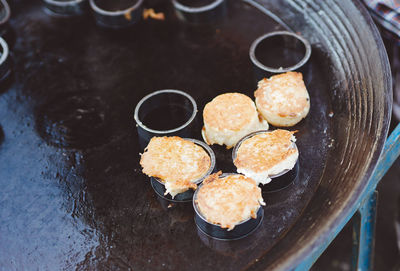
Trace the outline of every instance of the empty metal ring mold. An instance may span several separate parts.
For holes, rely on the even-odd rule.
[[[143,7],[143,0],[138,0],[133,3],[130,7],[119,10],[107,10],[100,7],[96,2],[96,0],[90,0],[90,6],[92,10],[97,24],[100,26],[108,28],[122,28],[130,26],[134,24],[139,21],[142,17]]]
[[[305,72],[305,65],[308,61],[311,55],[311,45],[306,39],[301,36],[291,32],[285,31],[276,31],[261,36],[252,43],[249,53],[250,58],[254,66],[257,80],[274,75],[274,74],[283,73],[291,71],[296,71]],[[263,63],[259,58],[258,50],[277,53],[275,52],[281,51],[284,59],[290,59],[291,63],[286,67],[280,66],[282,63],[276,64],[279,66],[273,66],[267,63]],[[283,59],[279,59],[280,62]]]
[[[187,138],[191,138],[195,136],[194,131],[196,130],[194,126],[195,124],[195,119],[197,112],[197,105],[195,100],[188,94],[179,90],[167,89],[153,92],[142,98],[135,107],[134,116],[137,126],[138,137],[141,148],[144,149],[152,137],[157,136],[178,136]],[[187,118],[184,123],[171,129],[159,130],[148,127],[150,123],[144,123],[145,117],[152,112],[150,111],[170,105],[175,106],[179,105],[187,111]]]
[[[87,9],[87,0],[72,0],[68,1],[52,0],[43,0],[44,4],[47,9],[47,10],[51,12],[51,14],[62,16],[72,16],[81,15],[85,13]]]
[[[15,41],[16,37],[15,38],[15,33],[9,23],[10,15],[11,17],[11,12],[10,7],[6,0],[0,0],[0,37],[3,37],[7,42],[10,47],[12,47]]]
[[[0,57],[0,82],[2,82],[10,75],[11,71],[11,67],[9,57],[9,50],[8,46],[6,42],[3,38],[0,37],[0,41],[1,51],[2,51]]]
[[[184,21],[199,23],[214,21],[216,19],[224,15],[225,13],[225,0],[215,0],[210,3],[206,4],[203,6],[190,6],[182,3],[178,0],[172,0],[172,3],[175,9],[178,18]]]
[[[0,27],[2,27],[8,22],[11,15],[11,11],[9,6],[6,0],[1,0],[0,3],[1,12],[0,13]]]

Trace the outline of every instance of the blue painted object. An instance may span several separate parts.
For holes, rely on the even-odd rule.
[[[352,266],[353,270],[373,270],[374,250],[374,244],[376,217],[376,212],[378,193],[376,190],[366,197],[356,215],[356,218],[353,223],[353,249]]]
[[[385,146],[377,166],[371,178],[370,183],[368,187],[369,192],[375,190],[376,186],[399,156],[400,154],[400,124],[398,124],[396,128],[388,138],[385,144]]]
[[[387,140],[379,161],[367,187],[360,198],[359,202],[349,216],[345,220],[345,221],[332,231],[323,245],[315,249],[313,253],[300,264],[295,270],[309,270],[311,267],[353,216],[355,215],[360,216],[355,221],[353,227],[353,244],[352,267],[353,270],[373,270],[373,259],[376,216],[377,193],[375,190],[379,182],[400,155],[400,124],[398,124]]]

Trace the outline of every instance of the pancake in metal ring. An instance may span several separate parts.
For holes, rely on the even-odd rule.
[[[153,137],[149,143],[141,157],[140,163],[143,168],[143,173],[151,177],[156,177],[162,180],[165,184],[166,194],[170,194],[174,198],[177,194],[182,193],[190,189],[196,190],[197,186],[196,181],[205,175],[209,170],[211,165],[211,158],[203,148],[190,141],[176,136],[172,137]]]
[[[303,80],[303,75],[298,72],[289,72],[273,76],[268,79],[265,78],[258,83],[258,88],[255,92],[255,94],[257,108],[263,117],[272,125],[280,127],[288,127],[296,124],[306,117],[310,109],[310,98]]]
[[[220,178],[219,176],[221,172],[210,175],[204,182],[202,186],[200,187],[195,200],[199,210],[208,222],[219,225],[223,228],[230,230],[234,229],[235,226],[251,218],[256,218],[260,205],[266,205],[262,197],[261,190],[257,185],[257,183],[252,179],[240,174],[235,174]]]
[[[265,121],[260,121],[256,107],[253,101],[246,95],[238,93],[226,93],[216,97],[206,105],[203,112],[204,126],[203,131],[202,131],[204,140],[210,145],[214,144],[225,145],[229,148],[233,147],[238,141],[246,135],[255,131],[268,129],[268,123]]]

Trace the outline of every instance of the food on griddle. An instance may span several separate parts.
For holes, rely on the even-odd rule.
[[[205,179],[202,185],[199,189],[196,196],[195,202],[201,215],[210,223],[218,225],[231,231],[235,226],[252,218],[257,218],[257,212],[261,206],[265,204],[261,194],[261,189],[259,188],[254,180],[245,176],[238,174],[229,175],[225,177],[220,177],[221,172],[211,175]]]
[[[304,83],[302,74],[298,72],[289,72],[273,76],[268,79],[264,79],[258,82],[258,89],[255,91],[256,103],[257,108],[261,114],[268,122],[268,123],[278,127],[287,127],[295,125],[308,115],[310,107],[310,100],[308,92]]]
[[[164,183],[166,190],[166,194],[170,194],[174,198],[177,194],[182,193],[190,189],[196,190],[197,186],[195,182],[206,174],[210,168],[211,164],[211,159],[207,152],[200,146],[190,141],[175,136],[173,137],[153,137],[149,143],[141,157],[140,163],[143,169],[142,172],[148,176],[158,178]]]
[[[234,163],[237,168],[237,172],[253,179],[259,184],[265,184],[270,182],[272,177],[280,174],[288,170],[293,169],[298,159],[299,153],[295,143],[296,139],[294,135],[295,132],[280,129],[269,132],[260,133],[246,139],[238,144],[240,144],[236,151]]]
[[[149,18],[157,20],[165,20],[165,14],[162,12],[158,12],[157,14],[154,9],[150,8],[151,9],[144,9],[143,12],[143,19],[146,20]]]
[[[246,95],[238,93],[226,93],[216,97],[206,105],[203,112],[204,126],[202,131],[203,137],[207,144],[211,145],[213,144],[226,145],[228,149],[232,147],[244,136],[255,131],[268,129],[268,124],[265,120],[260,121],[256,107],[253,101]]]

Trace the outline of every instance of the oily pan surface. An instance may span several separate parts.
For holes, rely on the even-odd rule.
[[[266,202],[263,223],[254,234],[240,241],[220,243],[198,233],[193,219],[194,215],[191,204],[181,204],[174,208],[157,199],[147,177],[141,173],[139,162],[139,148],[133,117],[134,106],[146,94],[159,89],[174,88],[186,91],[195,98],[200,109],[197,120],[201,128],[201,111],[206,103],[221,93],[239,91],[252,98],[256,85],[248,53],[251,42],[264,33],[285,28],[255,8],[240,1],[228,1],[227,17],[215,24],[193,25],[178,21],[168,1],[154,0],[145,4],[166,13],[167,21],[142,21],[129,31],[109,31],[98,28],[90,18],[53,18],[44,13],[40,2],[15,1],[11,24],[18,36],[13,50],[15,79],[10,88],[0,90],[0,124],[4,132],[4,139],[0,144],[0,249],[0,265],[8,270],[29,268],[50,269],[93,269],[132,270],[184,269],[203,270],[218,266],[222,269],[242,269],[250,266],[265,255],[272,262],[297,239],[279,241],[295,223],[321,183],[319,190],[340,193],[329,186],[329,179],[335,178],[335,184],[352,183],[344,188],[345,197],[350,195],[374,160],[379,148],[380,132],[385,132],[385,124],[378,124],[386,110],[384,98],[373,93],[374,100],[370,102],[363,92],[351,93],[355,79],[350,78],[344,83],[337,73],[340,67],[331,54],[333,50],[322,41],[331,39],[322,33],[307,34],[314,46],[306,81],[311,100],[311,109],[308,117],[293,128],[300,131],[296,134],[300,157],[300,175],[293,185],[278,193],[263,195]],[[362,143],[371,145],[363,156],[357,156],[357,164],[363,165],[352,180],[332,176],[343,168],[355,166],[345,155],[342,144],[345,140],[352,151],[357,151],[358,146],[349,135],[360,137]],[[217,158],[217,168],[226,172],[235,171],[229,150],[213,145]],[[297,31],[313,27],[300,10],[290,9],[286,23],[293,22],[292,13],[304,19],[292,28]],[[363,113],[360,121],[369,125],[366,132],[360,133],[362,127],[354,120],[359,111]],[[383,110],[372,113],[380,105]],[[312,205],[320,211],[322,205]]]

